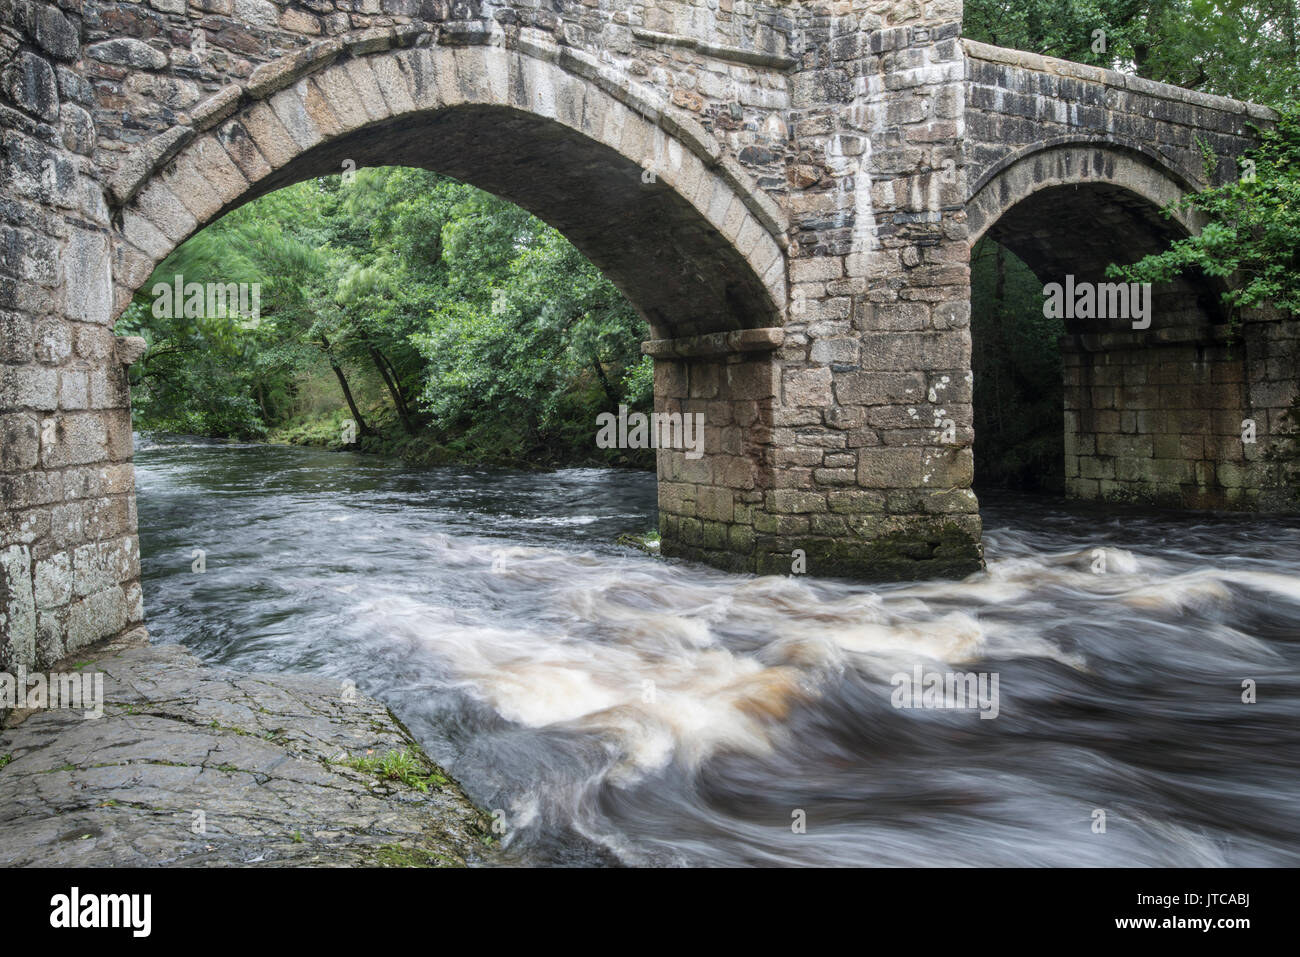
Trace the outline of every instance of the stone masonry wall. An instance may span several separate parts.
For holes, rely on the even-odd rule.
[[[1284,435],[1295,433],[1300,424],[1286,414],[1300,390],[1300,319],[1275,315],[1249,315],[1244,318],[1240,345],[1232,350],[1233,356],[1243,359],[1246,400],[1245,412],[1256,430],[1256,443],[1245,446],[1245,466],[1235,465],[1225,474],[1223,467],[1219,468],[1220,485],[1242,488],[1234,496],[1243,506],[1271,512],[1300,512],[1300,497],[1280,466],[1264,457],[1278,445]]]
[[[769,492],[774,531],[759,538],[763,570],[789,571],[793,549],[806,552],[809,573],[862,575],[879,578],[961,574],[980,566],[980,521],[970,485],[972,471],[969,312],[969,254],[964,216],[965,180],[962,166],[964,61],[959,42],[961,2],[859,2],[828,5],[805,32],[804,54],[792,80],[790,193],[792,305],[781,350],[781,392],[774,418],[773,472],[788,489]]]
[[[1252,142],[1250,123],[1270,122],[1276,114],[1265,107],[1192,91],[1101,68],[991,46],[966,40],[967,162],[972,195],[1003,163],[1024,149],[1039,149],[1056,142],[1086,140],[1138,150],[1184,178],[1188,184],[1204,184],[1204,146],[1213,152],[1214,180],[1221,182],[1239,175],[1236,159]]]
[[[1298,511],[1300,504],[1276,465],[1265,457],[1277,438],[1295,424],[1283,419],[1300,381],[1300,322],[1255,316],[1242,322],[1236,337],[1229,340],[1223,327],[1183,328],[1153,339],[1131,333],[1068,337],[1065,346],[1065,424],[1067,492],[1075,497],[1156,504],[1175,508]]]
[[[95,640],[138,626],[143,621],[131,451],[131,429],[125,365],[139,356],[112,336],[112,292],[107,235],[110,215],[95,162],[94,89],[80,74],[83,5],[6,2],[0,4],[0,337],[0,657],[0,668],[47,663]]]
[[[663,551],[666,555],[691,559],[736,571],[754,570],[759,535],[774,533],[780,519],[764,510],[768,495],[779,495],[781,476],[770,467],[773,410],[779,385],[778,370],[770,351],[780,340],[750,335],[711,349],[704,343],[695,343],[694,354],[683,354],[682,344],[647,343],[647,351],[656,357],[655,377],[656,411],[704,416],[704,445],[710,454],[693,460],[682,450],[661,450],[658,455],[660,529]]]
[[[875,2],[799,5],[789,111],[772,142],[743,150],[741,160],[777,166],[784,175],[757,181],[781,199],[790,218],[790,315],[774,351],[661,361],[656,381],[659,399],[706,411],[727,452],[742,452],[758,464],[724,464],[726,479],[676,453],[660,454],[660,509],[665,553],[761,572],[789,573],[801,552],[808,573],[881,579],[960,574],[980,567],[980,524],[972,492],[968,251],[962,218],[960,2]]]
[[[1248,456],[1260,447],[1242,443],[1242,426],[1247,402],[1242,352],[1220,343],[1200,342],[1148,346],[1105,342],[1108,337],[1101,337],[1104,347],[1098,352],[1074,351],[1065,352],[1065,475],[1068,494],[1081,498],[1149,503],[1188,508],[1242,507],[1257,490],[1247,488]]]
[[[258,68],[328,39],[388,28],[447,36],[480,33],[493,42],[507,42],[533,30],[559,45],[596,54],[607,66],[696,117],[736,154],[771,137],[767,119],[787,106],[786,77],[794,27],[789,4],[758,4],[737,0],[647,3],[613,0],[600,3],[460,0],[211,0],[150,0],[146,2],[84,3],[84,55],[78,70],[99,137],[97,156],[107,170],[117,170],[142,142],[191,121],[210,95],[237,82],[248,82]]]

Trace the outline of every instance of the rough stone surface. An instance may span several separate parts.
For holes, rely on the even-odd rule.
[[[326,679],[246,674],[206,667],[181,646],[141,646],[124,639],[92,655],[93,663],[66,661],[62,667],[104,675],[104,716],[97,720],[73,710],[14,711],[0,737],[0,866],[464,866],[485,856],[491,821],[422,752],[407,732],[382,705]],[[406,750],[419,757],[427,775],[439,775],[426,791],[348,766],[346,759],[381,755]]]
[[[87,56],[104,63],[148,70],[160,70],[168,64],[168,57],[160,51],[138,40],[126,38],[107,41],[89,46],[85,51]]]

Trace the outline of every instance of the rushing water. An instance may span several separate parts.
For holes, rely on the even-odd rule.
[[[336,676],[385,701],[482,806],[506,813],[505,861],[531,864],[1262,865],[1300,862],[1300,520],[1137,513],[1020,498],[985,501],[987,571],[961,581],[878,586],[796,577],[755,578],[651,558],[612,542],[655,523],[653,475],[585,469],[539,474],[469,468],[416,469],[373,457],[262,446],[219,446],[172,440],[143,446],[136,457],[147,616],[155,642],[181,641],[215,664]],[[997,718],[969,709],[895,708],[893,675],[923,671],[997,674]],[[1256,682],[1256,703],[1242,703],[1244,680]],[[194,549],[205,551],[206,572],[191,571]]]

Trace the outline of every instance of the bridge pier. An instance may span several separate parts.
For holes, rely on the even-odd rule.
[[[1064,339],[1066,491],[1069,497],[1193,509],[1290,511],[1297,502],[1277,474],[1277,466],[1266,458],[1267,436],[1282,434],[1288,425],[1282,418],[1295,391],[1296,370],[1300,367],[1300,323],[1257,317],[1242,323],[1235,332],[1209,323],[1162,330],[1158,338],[1137,332],[1069,335]]]
[[[856,16],[822,18],[815,51],[792,76],[790,122],[798,152],[787,172],[791,226],[789,315],[779,353],[781,390],[773,419],[773,446],[768,452],[775,488],[765,500],[767,534],[759,539],[755,570],[789,572],[793,549],[806,550],[808,573],[881,580],[960,576],[982,567],[981,524],[971,484],[973,475],[970,355],[970,280],[962,138],[964,61],[960,40],[960,4],[935,3],[921,23],[904,3],[889,9],[854,3]]]
[[[1077,498],[1195,508],[1220,508],[1248,506],[1243,482],[1259,447],[1242,442],[1242,423],[1248,418],[1244,366],[1240,353],[1234,358],[1226,344],[1201,341],[1147,345],[1139,333],[1069,336],[1065,345],[1065,473],[1067,494]]]
[[[881,445],[868,422],[898,424],[908,438],[921,436],[913,417],[894,403],[897,395],[921,404],[928,387],[926,373],[840,375],[838,393],[830,366],[809,364],[798,340],[791,344],[798,360],[783,359],[785,330],[763,329],[725,335],[649,342],[644,350],[656,358],[656,409],[661,412],[702,415],[705,423],[704,455],[693,460],[684,449],[658,450],[660,528],[663,554],[737,571],[892,580],[958,576],[980,568],[980,528],[974,495],[970,491],[970,447],[938,448],[915,444]]]
[[[702,458],[692,458],[683,450],[660,449],[657,458],[659,519],[663,555],[700,561],[729,570],[752,570],[760,530],[765,527],[764,501],[774,479],[768,453],[773,439],[772,424],[778,389],[777,368],[772,353],[784,336],[780,328],[687,340],[665,340],[646,344],[646,353],[655,357],[655,406],[657,411],[701,416],[705,426]]]

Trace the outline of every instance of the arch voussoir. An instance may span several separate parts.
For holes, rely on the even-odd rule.
[[[355,129],[365,125],[371,121],[371,116],[350,78],[346,67],[334,64],[312,77],[310,83],[320,94],[338,119],[341,126],[347,130]]]
[[[260,154],[268,163],[272,171],[279,170],[288,164],[301,150],[269,104],[263,101],[254,103],[227,126],[241,125]]]
[[[384,96],[374,72],[370,66],[368,57],[353,57],[343,62],[340,67],[346,72],[371,121],[379,121],[388,117],[391,113],[391,109]]]
[[[268,101],[272,109],[298,149],[299,153],[308,151],[343,131],[336,120],[320,99],[310,105],[305,94],[306,80],[300,85],[284,89],[272,95]]]
[[[971,243],[978,241],[1005,213],[1037,192],[1058,187],[1101,183],[1126,190],[1160,210],[1172,206],[1186,194],[1187,182],[1176,170],[1156,167],[1147,155],[1130,150],[1127,146],[1090,141],[1049,146],[1021,154],[984,179],[967,202],[967,218]],[[1173,216],[1183,228],[1194,232],[1199,226],[1197,218],[1178,209]]]

